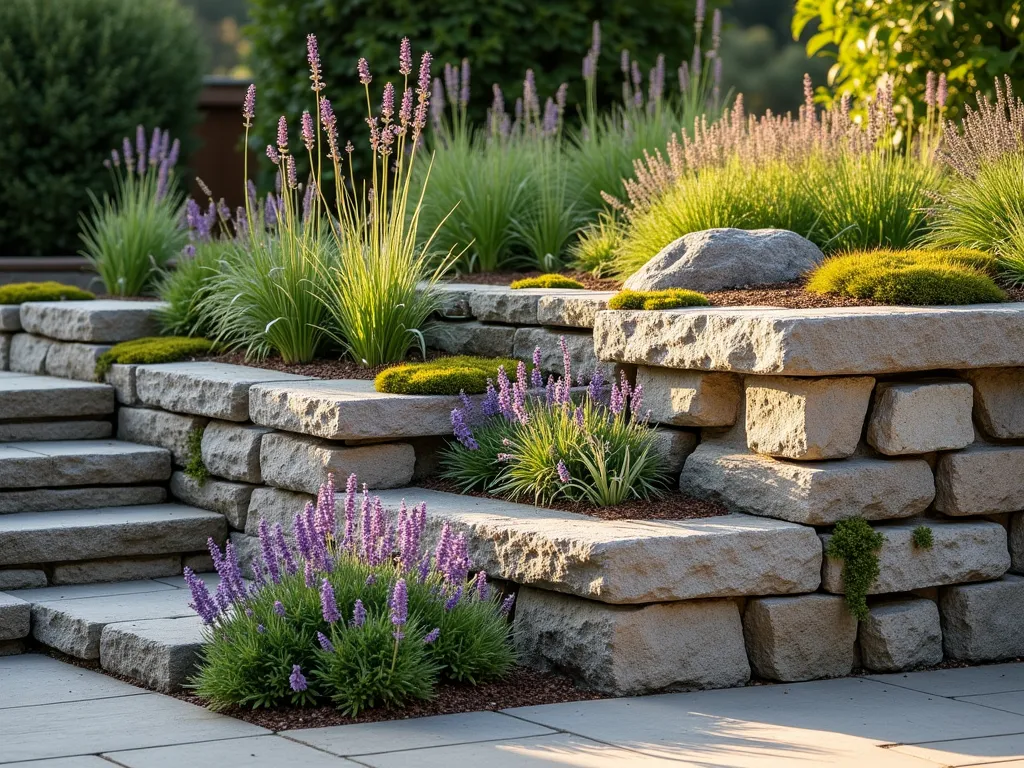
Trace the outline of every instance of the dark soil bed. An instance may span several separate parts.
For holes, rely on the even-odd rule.
[[[728,510],[722,505],[716,502],[692,498],[673,490],[667,492],[660,498],[645,500],[631,500],[613,507],[598,507],[582,502],[556,501],[542,506],[547,508],[583,514],[605,520],[681,520],[705,518],[728,514]],[[417,484],[426,489],[455,493],[462,493],[454,482],[438,478],[431,478]],[[466,495],[484,498],[507,500],[500,497],[480,492],[471,492]]]
[[[245,354],[237,351],[197,358],[207,361],[250,366],[321,379],[349,379],[372,380],[383,370],[396,364],[390,364],[369,368],[359,365],[347,359],[319,359],[306,363],[288,364],[278,357],[269,357],[262,360],[246,361]],[[427,360],[431,360],[452,355],[428,349]],[[418,351],[408,362],[421,362]]]
[[[453,275],[448,278],[447,282],[483,285],[508,286],[515,281],[528,278],[537,277],[545,273],[537,271],[529,271],[527,272],[500,272],[476,273]],[[588,273],[568,271],[558,273],[576,280],[590,290],[618,290],[621,286],[621,281],[613,278],[597,278]]]

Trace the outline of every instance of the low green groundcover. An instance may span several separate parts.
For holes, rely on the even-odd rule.
[[[419,363],[409,363],[385,369],[375,379],[376,391],[397,394],[422,395],[456,395],[463,391],[467,394],[481,394],[485,392],[488,379],[497,380],[499,367],[503,366],[508,374],[513,376],[519,361],[508,358],[490,358],[467,356],[457,356]]]
[[[709,302],[706,296],[698,292],[684,289],[666,289],[654,291],[644,291],[622,290],[609,300],[609,309],[616,310],[660,310],[694,306],[708,306]]]
[[[585,286],[577,280],[555,273],[550,273],[535,277],[527,278],[515,281],[511,283],[510,288],[515,289],[542,288],[575,289],[585,289]]]
[[[919,250],[897,251],[891,250],[857,251],[828,259],[813,271],[806,288],[813,293],[830,293],[898,305],[957,305],[1006,301],[1007,295],[990,276],[996,272],[996,259],[983,252],[965,249],[949,250]]]
[[[114,364],[149,364],[174,362],[190,357],[207,353],[213,350],[216,346],[214,342],[204,338],[182,337],[147,337],[119,343],[101,355],[97,361],[95,371],[97,379],[102,379]]]
[[[60,283],[55,281],[46,281],[42,282],[33,282],[13,283],[0,286],[0,305],[13,305],[28,302],[69,300],[91,300],[96,297],[93,293],[77,287]]]

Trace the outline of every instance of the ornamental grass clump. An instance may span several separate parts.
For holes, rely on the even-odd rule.
[[[254,561],[255,583],[243,582],[235,549],[229,541],[222,553],[211,540],[209,548],[221,581],[214,595],[188,568],[185,573],[195,608],[205,626],[201,659],[193,687],[213,708],[333,705],[350,717],[374,707],[400,708],[413,701],[431,698],[441,680],[478,684],[503,677],[515,663],[507,617],[514,599],[496,594],[482,571],[472,575],[466,536],[443,524],[433,551],[423,545],[428,513],[423,502],[410,509],[403,502],[395,515],[388,514],[379,498],[359,493],[355,474],[347,482],[343,509],[336,510],[333,477],[321,488],[315,505],[310,503],[292,519],[293,545],[280,523],[259,522],[259,554]]]
[[[564,338],[560,340],[564,371],[562,377],[544,380],[540,370],[540,349],[535,350],[532,371],[522,361],[517,364],[514,382],[502,366],[496,381],[488,381],[485,399],[477,406],[464,397],[462,406],[451,411],[455,439],[442,458],[443,476],[455,482],[463,492],[478,490],[514,500],[527,500],[539,505],[556,501],[581,502],[595,506],[614,506],[630,499],[644,499],[659,495],[668,481],[662,456],[655,450],[655,434],[642,410],[642,386],[632,387],[625,377],[607,387],[599,371],[595,372],[587,385],[574,388],[569,354]]]
[[[518,361],[508,358],[489,358],[468,356],[445,357],[429,362],[410,363],[385,369],[375,378],[375,389],[379,392],[413,395],[436,395],[481,394],[485,392],[488,380],[497,379],[499,368],[514,369]]]

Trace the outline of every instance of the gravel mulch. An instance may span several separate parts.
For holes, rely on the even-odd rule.
[[[509,285],[514,281],[539,276],[546,273],[534,271],[526,272],[500,272],[476,273],[452,275],[448,278],[447,282],[505,286]],[[568,271],[558,273],[582,283],[586,289],[604,291],[621,289],[621,280],[609,278],[596,278],[588,273]]]

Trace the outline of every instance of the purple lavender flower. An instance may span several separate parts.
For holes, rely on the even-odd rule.
[[[440,627],[436,627],[425,635],[423,640],[424,644],[431,644],[437,641],[440,635]]]
[[[583,408],[577,405],[574,412],[574,420],[578,428],[582,430],[585,425],[585,416]]]
[[[270,534],[269,526],[266,519],[261,519],[258,528],[260,551],[262,560],[273,583],[278,584],[281,579],[281,575],[278,560]]]
[[[457,104],[459,93],[459,77],[458,70],[449,63],[445,63],[444,68],[444,77],[445,93],[447,100],[453,104]]]
[[[364,58],[359,58],[357,65],[357,70],[359,77],[360,83],[367,87],[371,83],[372,79],[367,60]]]
[[[541,371],[541,348],[537,345],[533,351],[532,362],[531,381],[530,386],[535,389],[539,389],[543,387],[543,377]]]
[[[247,89],[244,101],[243,109],[244,125],[247,128],[252,127],[252,121],[255,115],[255,107],[256,89],[255,84],[250,84]]]
[[[315,91],[320,91],[325,85],[321,79],[321,64],[319,55],[317,38],[312,33],[307,36],[307,57],[311,72],[310,79],[312,82],[311,90]]]
[[[296,664],[292,668],[292,672],[289,679],[291,689],[295,692],[302,692],[307,690],[307,679],[303,676],[300,665]]]
[[[304,583],[307,588],[312,588],[315,584],[315,572],[312,561],[306,560],[304,564]]]
[[[135,147],[137,156],[142,160],[146,155],[147,151],[145,133],[144,127],[140,124],[136,128],[136,134]],[[142,163],[140,161],[140,167],[142,167]]]
[[[581,73],[584,80],[592,80],[596,75],[596,58],[593,51],[589,51],[583,59],[582,62],[582,69]]]
[[[412,58],[411,45],[408,37],[404,37],[401,41],[400,46],[400,51],[399,60],[400,66],[399,71],[401,75],[408,76],[412,71]]]
[[[511,421],[513,417],[512,400],[511,383],[503,365],[498,368],[498,405],[499,411],[504,418]]]
[[[366,610],[361,600],[357,599],[354,604],[353,615],[351,626],[356,627],[362,627],[366,618]]]
[[[286,616],[286,611],[284,606],[282,602],[278,600],[279,601],[274,601],[273,609],[276,614],[282,618]]]
[[[488,377],[485,395],[481,407],[482,412],[485,417],[491,417],[496,415],[500,412],[499,399],[498,393],[494,386],[493,380]]]
[[[233,601],[242,602],[246,599],[246,591],[242,577],[236,551],[232,542],[228,541],[225,546],[223,557],[215,561],[215,566],[228,595]]]
[[[327,652],[332,653],[336,650],[330,640],[321,632],[317,631],[317,639],[321,649]]]
[[[322,538],[335,535],[336,525],[336,489],[333,472],[329,472],[326,481],[318,490],[315,519],[318,535]]]
[[[695,10],[695,27],[699,30],[702,28],[706,13],[706,0],[697,0]]]
[[[299,553],[301,557],[307,561],[311,561],[313,557],[313,545],[302,513],[296,513],[293,519],[293,528]]]
[[[391,624],[396,628],[393,634],[396,641],[402,640],[404,636],[402,629],[406,622],[408,617],[408,595],[406,583],[404,579],[399,579],[395,585],[389,603]]]
[[[468,553],[468,543],[464,533],[459,533],[451,539],[450,555],[447,566],[445,577],[450,583],[460,584],[466,581],[471,566],[471,562]]]
[[[559,481],[563,484],[569,483],[571,480],[571,476],[563,460],[559,460],[556,466],[556,470],[558,475]]]
[[[539,112],[539,98],[537,92],[535,77],[533,69],[527,69],[523,85],[523,98],[524,121],[529,123],[532,117],[536,117]]]
[[[480,446],[475,439],[470,428],[466,423],[464,414],[462,409],[458,408],[454,408],[451,412],[451,421],[454,435],[459,442],[469,450],[474,451],[478,450]]]
[[[611,412],[615,417],[622,413],[624,405],[624,397],[617,383],[613,383],[611,388],[609,408]]]
[[[603,375],[600,368],[596,368],[593,374],[588,385],[587,394],[591,402],[596,403],[600,401],[604,384]]]
[[[502,602],[499,610],[501,615],[506,616],[510,613],[515,603],[516,595],[514,594],[510,594]]]
[[[263,634],[267,631],[266,630],[265,626],[261,623],[257,625],[256,630],[258,634]]]
[[[126,168],[129,172],[132,170],[134,163],[134,157],[130,140],[126,137],[124,137],[122,145],[122,154]]]
[[[434,557],[436,569],[442,574],[446,573],[449,561],[451,557],[451,550],[453,535],[451,527],[448,521],[444,521],[435,551]]]
[[[541,130],[544,135],[553,135],[557,132],[558,126],[558,110],[553,100],[549,97],[546,101],[543,113],[542,124]]]
[[[448,612],[452,611],[460,602],[463,592],[463,588],[460,584],[456,589],[446,600],[444,606],[444,610]]]
[[[513,454],[507,453],[498,453],[496,456],[496,461],[499,463],[507,463],[511,461],[515,458]]]
[[[315,139],[313,121],[309,111],[303,111],[301,119],[301,135],[303,143],[308,151],[312,151]]]
[[[400,122],[404,127],[412,120],[413,108],[413,92],[411,88],[405,88],[403,95],[399,115]]]
[[[566,340],[564,336],[559,336],[559,345],[562,353],[563,367],[563,377],[566,383],[566,396],[568,396],[568,391],[571,387],[572,375],[570,354],[568,348]]]
[[[364,582],[364,586],[371,586],[375,584],[377,579],[376,575],[371,573],[366,578]]]
[[[288,149],[288,129],[286,117],[282,115],[279,119],[277,133],[277,147],[281,154],[287,153]]]
[[[382,96],[381,114],[385,123],[389,122],[394,113],[395,95],[394,85],[390,82],[385,84]]]
[[[332,585],[325,577],[322,581],[320,589],[320,598],[323,618],[328,623],[334,623],[340,619],[340,614],[338,610]]]
[[[183,570],[184,579],[190,590],[192,597],[192,601],[189,605],[200,617],[204,624],[209,625],[214,622],[219,612],[218,608],[210,595],[206,584],[194,574],[191,568],[186,566]]]
[[[278,152],[273,145],[267,145],[266,150],[266,154],[269,159],[276,165],[280,163],[280,156]]]
[[[631,414],[634,418],[638,417],[641,411],[643,402],[643,387],[642,383],[637,383],[630,397],[630,410]]]
[[[470,96],[470,66],[468,58],[463,58],[461,65],[461,85],[459,93],[459,102],[461,107],[465,108],[468,104]]]
[[[481,570],[477,574],[474,581],[474,587],[477,597],[480,601],[486,601],[489,597],[489,592],[490,590],[487,578],[486,572]]]
[[[948,86],[946,73],[940,73],[938,83],[936,94],[936,102],[937,106],[941,111],[945,106],[948,94]]]
[[[345,529],[342,545],[344,549],[351,550],[354,542],[356,498],[357,488],[357,476],[353,472],[348,478],[346,485],[345,514]]]
[[[320,102],[320,120],[325,132],[329,149],[328,157],[340,160],[340,156],[338,153],[338,146],[337,121],[333,109],[329,100],[322,98]]]
[[[372,521],[370,498],[368,493],[366,484],[364,482],[361,506],[360,525],[361,542],[360,553],[364,559],[368,558],[372,550],[373,543],[371,527]]]

